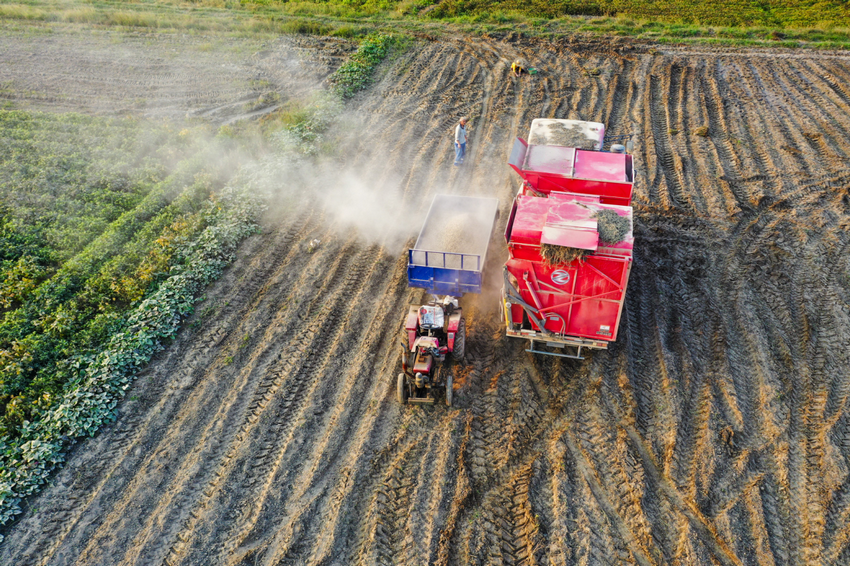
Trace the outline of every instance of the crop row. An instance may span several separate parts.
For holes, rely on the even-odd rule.
[[[61,452],[79,436],[94,434],[110,417],[136,372],[173,336],[202,288],[217,277],[233,257],[237,244],[256,228],[256,220],[263,203],[260,191],[248,189],[249,183],[234,177],[227,183],[227,153],[234,140],[215,136],[204,127],[176,132],[166,124],[144,125],[133,121],[0,110],[0,147],[5,150],[0,166],[0,245],[0,455],[0,526],[20,512],[20,500],[36,491],[63,457]]]
[[[21,510],[22,499],[36,492],[64,457],[63,452],[80,437],[93,434],[115,415],[115,408],[139,370],[175,335],[200,293],[231,262],[239,242],[258,227],[256,222],[267,201],[265,194],[279,183],[282,167],[326,149],[322,136],[342,110],[340,99],[368,85],[368,80],[350,81],[351,74],[338,73],[333,89],[295,113],[262,124],[277,150],[228,178],[227,148],[240,144],[232,128],[224,128],[214,137],[184,130],[176,134],[166,126],[141,128],[132,123],[91,118],[0,111],[0,149],[7,148],[15,157],[0,163],[0,175],[10,182],[0,194],[0,231],[5,255],[0,257],[0,439],[0,526],[7,525]],[[364,40],[350,63],[372,71],[386,56],[393,39],[380,36]]]
[[[220,275],[221,271],[231,262],[238,243],[256,229],[255,220],[264,203],[260,194],[244,185],[224,188],[217,200],[207,203],[207,227],[181,251],[186,261],[179,267],[175,267],[165,281],[131,311],[122,330],[112,334],[102,351],[94,357],[80,376],[79,381],[67,388],[58,401],[36,421],[25,423],[16,438],[0,437],[0,526],[21,512],[20,502],[39,488],[56,466],[63,461],[63,451],[80,436],[93,435],[101,425],[113,418],[115,408],[129,386],[133,377],[168,340],[174,337],[183,318],[190,313],[199,291]]]
[[[358,92],[366,88],[372,81],[375,68],[385,59],[395,41],[394,36],[380,34],[362,39],[356,52],[351,56],[349,60],[339,67],[331,77],[329,81],[335,92],[345,99],[351,98]]]
[[[127,311],[160,283],[180,258],[174,252],[204,228],[203,207],[215,185],[201,156],[209,142],[189,141],[187,133],[142,126],[130,120],[105,120],[82,116],[0,111],[0,294],[0,435],[15,437],[25,422],[36,420],[76,378],[107,338],[124,325]]]

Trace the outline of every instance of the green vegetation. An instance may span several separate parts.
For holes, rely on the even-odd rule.
[[[840,0],[817,2],[806,0],[763,1],[731,0],[709,3],[692,0],[673,0],[661,3],[649,0],[420,0],[327,0],[322,2],[302,0],[194,0],[190,3],[174,0],[121,1],[76,3],[57,0],[31,0],[24,2],[0,5],[0,22],[29,21],[45,26],[84,24],[130,30],[139,28],[164,32],[219,32],[243,35],[274,35],[286,33],[316,34],[352,38],[376,33],[405,32],[435,36],[461,31],[471,33],[494,33],[517,32],[527,35],[549,37],[578,33],[627,36],[665,42],[699,42],[728,45],[833,48],[850,48],[850,5]]]
[[[254,219],[263,205],[258,193],[244,185],[225,187],[215,199],[209,200],[203,210],[207,225],[194,240],[179,251],[183,260],[172,267],[168,278],[143,300],[129,310],[122,324],[116,325],[108,339],[85,365],[75,363],[79,373],[51,406],[40,414],[38,420],[24,423],[13,437],[0,437],[0,524],[5,524],[21,511],[20,506],[22,499],[38,490],[57,464],[64,460],[63,451],[68,443],[81,436],[94,434],[103,423],[113,418],[115,408],[129,386],[134,375],[178,330],[182,317],[190,313],[197,293],[218,276],[232,260],[237,244],[255,229]]]
[[[435,17],[475,16],[483,14],[506,13],[518,13],[526,16],[554,18],[569,15],[594,16],[620,16],[636,19],[725,27],[746,26],[797,27],[846,26],[850,12],[846,3],[838,1],[814,2],[799,0],[786,0],[782,2],[735,0],[722,0],[714,2],[700,2],[693,0],[670,0],[663,2],[644,0],[445,0],[434,5],[430,12]]]
[[[228,264],[239,241],[256,228],[254,222],[261,205],[257,192],[229,184],[232,164],[227,156],[245,149],[202,126],[178,131],[166,125],[150,126],[131,119],[110,119],[6,110],[0,110],[0,525],[19,512],[19,500],[35,490],[61,457],[67,443],[80,435],[92,434],[109,418],[132,377],[177,330],[182,317],[191,311],[195,295]]]
[[[108,336],[122,325],[124,312],[162,281],[178,259],[176,249],[206,226],[200,209],[211,193],[214,182],[197,158],[204,145],[169,129],[144,129],[133,120],[106,120],[74,115],[56,115],[0,110],[0,280],[0,435],[16,437],[21,426],[49,407]]]
[[[339,67],[332,76],[330,81],[336,93],[344,99],[350,98],[370,84],[375,67],[386,57],[394,40],[392,36],[384,35],[379,35],[367,38],[361,42],[356,52],[350,57],[348,61]]]

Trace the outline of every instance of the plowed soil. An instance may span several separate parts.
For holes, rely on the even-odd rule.
[[[636,143],[635,260],[618,342],[582,361],[527,354],[523,343],[504,338],[495,299],[506,251],[497,239],[492,243],[487,295],[464,297],[468,336],[464,363],[453,365],[455,408],[400,406],[395,400],[399,334],[407,307],[424,296],[407,288],[404,249],[338,235],[320,209],[308,206],[269,220],[267,231],[245,242],[238,260],[197,309],[205,311],[136,382],[113,425],[75,447],[68,462],[12,529],[0,549],[0,563],[21,565],[546,564],[802,565],[850,563],[850,248],[850,149],[850,56],[844,53],[663,47],[621,41],[461,37],[423,43],[387,65],[378,83],[349,105],[362,123],[347,160],[390,194],[424,210],[436,192],[496,196],[502,203],[502,222],[518,183],[506,163],[514,135],[524,136],[536,116],[603,121],[612,134],[633,134]],[[88,73],[51,72],[46,51],[78,37],[3,39],[0,72],[7,96],[26,104],[29,83],[43,95],[32,104],[89,109],[79,93],[97,91],[100,111],[121,110],[113,90],[144,100],[151,52],[140,38],[119,45],[138,66],[124,67],[122,83],[108,65],[91,66]],[[291,77],[272,62],[294,49],[319,81],[348,48],[325,40],[287,39],[268,45],[265,59],[233,58],[229,78],[261,76],[286,94]],[[242,91],[222,89],[202,103],[187,95],[168,104],[181,114],[234,103]],[[452,125],[463,114],[473,116],[466,164],[453,168]],[[201,78],[220,76],[214,48],[205,68],[195,39],[183,39]],[[509,63],[522,56],[541,74],[511,78]],[[68,70],[85,56],[62,48]],[[23,43],[30,59],[9,56]],[[304,251],[311,239],[322,240],[313,254]],[[206,92],[189,80],[186,92]]]

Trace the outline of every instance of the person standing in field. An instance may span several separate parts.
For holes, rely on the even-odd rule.
[[[468,119],[467,117],[461,117],[458,124],[455,129],[455,135],[454,139],[455,147],[455,158],[454,165],[458,165],[462,164],[464,159],[467,140],[467,131],[466,126]]]

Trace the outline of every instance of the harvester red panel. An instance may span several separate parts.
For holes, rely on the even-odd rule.
[[[628,154],[609,153],[556,146],[529,145],[523,138],[517,138],[508,163],[525,181],[523,192],[531,191],[546,195],[553,192],[570,193],[597,196],[602,203],[628,206],[631,201],[634,174],[632,156]]]
[[[611,152],[602,152],[605,128],[601,123],[551,119],[533,120],[529,136],[530,144],[520,137],[516,139],[508,163],[524,180],[515,199],[505,231],[510,257],[505,266],[504,311],[507,335],[531,340],[530,352],[580,358],[582,348],[606,348],[608,343],[616,339],[631,267],[634,240],[631,201],[635,172],[631,155],[625,153],[623,145]],[[552,348],[576,347],[578,351],[573,355],[535,349],[535,341]]]
[[[577,201],[566,195],[553,195],[551,199],[521,195],[516,198],[507,234],[510,257],[506,265],[524,302],[531,306],[547,331],[557,335],[608,341],[615,340],[630,270],[633,242],[632,229],[617,243],[598,242],[595,215],[604,210],[612,211],[632,223],[632,208]],[[540,253],[542,243],[553,243],[561,246],[584,249],[594,252],[568,264],[552,266],[546,263]],[[511,306],[511,323],[523,323],[523,308],[518,303]],[[532,330],[543,330],[530,319]]]

